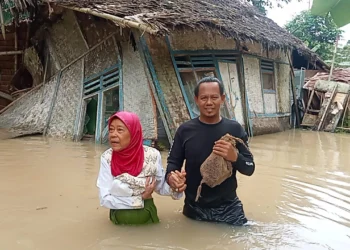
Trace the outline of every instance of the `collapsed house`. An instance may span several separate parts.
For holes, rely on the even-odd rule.
[[[301,126],[315,130],[329,132],[334,132],[338,130],[343,131],[350,131],[350,73],[350,68],[342,69],[340,68],[333,71],[331,77],[329,77],[330,73],[324,72],[318,72],[313,76],[308,79],[303,87],[303,99],[304,113]]]
[[[199,115],[194,100],[193,90],[197,81],[206,75],[214,75],[224,82],[227,99],[222,110],[222,116],[236,120],[244,126],[250,136],[282,131],[290,128],[293,68],[329,69],[323,62],[299,40],[271,20],[261,14],[251,5],[242,1],[222,0],[190,1],[161,1],[123,0],[107,1],[51,0],[37,6],[31,27],[31,49],[40,59],[36,64],[37,69],[42,69],[41,82],[0,111],[0,127],[9,129],[16,135],[39,133],[44,135],[79,140],[90,137],[98,143],[104,143],[107,133],[107,120],[111,114],[119,110],[133,111],[139,115],[143,126],[145,140],[149,143],[164,138],[171,142],[178,126],[182,123]]]

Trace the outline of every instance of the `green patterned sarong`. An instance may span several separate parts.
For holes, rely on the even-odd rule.
[[[157,213],[157,209],[154,203],[153,198],[151,199],[144,200],[144,208],[142,209],[133,209],[119,210],[115,210],[111,209],[110,212],[110,219],[114,224],[119,225],[138,225],[147,224],[158,223],[159,219]]]

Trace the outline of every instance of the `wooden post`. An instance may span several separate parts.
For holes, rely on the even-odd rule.
[[[296,91],[294,81],[295,74],[294,76],[294,71],[291,60],[290,55],[288,55],[288,57],[290,68],[291,82],[290,82],[292,90],[293,100],[295,105],[296,119],[297,122],[296,127],[299,127],[301,123],[300,120],[300,118],[298,110],[298,105],[296,95]]]
[[[318,129],[316,130],[320,131],[321,127],[322,129],[323,122],[326,116],[327,116],[328,110],[331,104],[337,89],[337,85],[335,85],[335,86],[330,97],[329,102],[326,107],[323,114],[322,115],[320,122],[318,126]]]
[[[6,33],[4,21],[3,12],[2,6],[0,3],[0,19],[1,29],[4,41],[6,38]]]
[[[15,23],[15,34],[14,32],[15,38],[15,51],[19,50],[18,49],[18,40],[17,27]],[[14,55],[15,59],[15,63],[14,68],[15,72],[17,71],[18,67],[18,58],[17,54]]]
[[[344,127],[345,116],[346,117],[350,101],[350,93],[348,93],[348,97],[347,102],[345,107],[343,116],[342,121],[341,127]]]

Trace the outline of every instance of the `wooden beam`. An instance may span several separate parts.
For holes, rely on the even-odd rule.
[[[329,106],[330,107],[332,102],[333,102],[334,97],[335,93],[336,95],[337,85],[335,85],[331,95],[329,99],[329,102],[326,107],[323,114],[322,114],[320,122],[317,129],[319,132],[321,128],[322,128],[325,117],[328,115]],[[322,111],[322,108],[321,109]]]
[[[145,31],[151,34],[155,34],[160,30],[156,29],[153,29],[150,25],[129,20],[125,19],[127,18],[122,18],[109,14],[95,11],[88,8],[82,8],[60,5],[61,7],[74,10],[80,12],[96,16],[113,21],[123,27],[127,26],[133,28],[139,29],[140,30]]]
[[[0,92],[0,97],[4,98],[10,101],[14,101],[13,100],[12,96],[8,94],[1,91]]]
[[[18,55],[23,54],[23,51],[2,51],[1,53],[0,51],[0,56],[3,55]]]

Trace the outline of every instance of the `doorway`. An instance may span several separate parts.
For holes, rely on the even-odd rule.
[[[95,137],[96,133],[97,121],[98,99],[98,95],[95,95],[91,97],[84,100],[86,104],[86,108],[84,124],[83,132],[83,136],[82,140],[84,140],[93,141]]]
[[[103,122],[102,126],[103,130],[101,135],[102,143],[103,144],[107,143],[108,139],[108,121],[111,115],[115,113],[120,110],[120,99],[119,86],[117,86],[112,88],[108,89],[103,92],[103,107],[102,122]]]
[[[222,80],[224,84],[225,92],[228,97],[229,101],[229,105],[233,111],[234,113],[234,119],[238,122],[243,126],[245,125],[244,118],[242,98],[241,93],[237,69],[237,64],[233,62],[219,61],[219,67]]]

